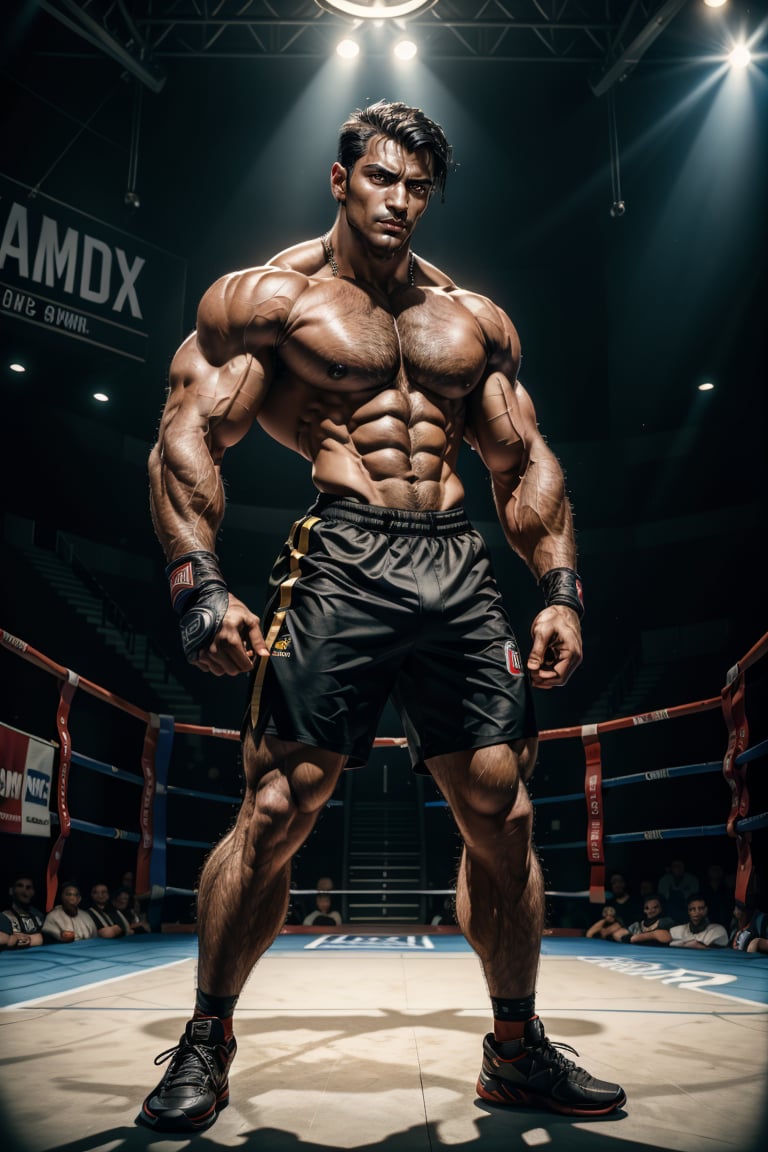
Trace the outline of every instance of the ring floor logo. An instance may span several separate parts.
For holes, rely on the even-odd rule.
[[[389,936],[373,935],[329,934],[318,937],[306,946],[306,950],[363,951],[434,951],[434,942],[426,935],[397,935]]]
[[[579,960],[604,968],[609,968],[622,973],[648,980],[656,980],[664,984],[674,984],[698,990],[710,990],[721,986],[737,983],[738,977],[734,974],[718,973],[673,966],[657,962],[647,962],[621,958],[580,956]]]

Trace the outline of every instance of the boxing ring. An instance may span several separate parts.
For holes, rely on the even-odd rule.
[[[537,1004],[551,1037],[575,1046],[590,1073],[622,1082],[629,1098],[625,1109],[601,1123],[487,1105],[474,1096],[482,1036],[489,1026],[487,996],[476,959],[457,930],[374,923],[360,928],[284,930],[259,964],[239,1002],[231,1105],[199,1142],[282,1152],[345,1148],[401,1152],[449,1147],[486,1152],[525,1146],[592,1149],[600,1139],[635,1148],[755,1150],[764,1146],[768,1029],[768,957],[737,952],[642,949],[548,931],[543,941]],[[176,882],[178,876],[196,875],[212,840],[175,835],[173,807],[193,801],[230,824],[240,797],[183,785],[184,740],[239,742],[234,730],[183,724],[137,707],[3,631],[0,642],[6,675],[22,660],[55,686],[54,782],[45,907],[53,906],[59,881],[67,878],[67,849],[73,837],[97,837],[135,847],[136,890],[147,895],[152,936],[57,945],[0,955],[0,1020],[5,1074],[0,1089],[10,1147],[33,1151],[131,1148],[180,1143],[132,1126],[141,1098],[158,1077],[151,1060],[178,1039],[194,995],[195,935],[161,931],[170,898],[194,899],[194,885]],[[584,836],[538,845],[545,862],[550,852],[572,859],[573,890],[548,893],[583,900],[598,916],[604,897],[607,852],[617,845],[711,837],[731,848],[737,900],[751,891],[754,838],[768,825],[768,812],[750,813],[750,785],[764,769],[768,740],[750,744],[749,708],[768,648],[767,633],[726,674],[718,695],[645,714],[541,733],[541,761],[552,741],[581,745],[585,787],[579,792],[533,798],[537,809],[579,805]],[[723,717],[725,736],[715,758],[618,775],[607,772],[606,737],[716,711]],[[728,804],[707,823],[625,831],[606,831],[606,799],[620,789],[664,788],[672,779],[715,777],[724,781]],[[111,764],[73,738],[81,708],[119,712],[133,736],[121,740],[118,763]],[[70,802],[90,777],[121,789],[123,826],[102,824]],[[377,740],[379,747],[404,747],[404,738]]]

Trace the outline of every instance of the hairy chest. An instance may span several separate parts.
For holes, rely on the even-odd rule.
[[[488,351],[480,323],[460,302],[432,289],[406,288],[390,300],[349,281],[335,280],[323,283],[305,293],[287,322],[278,345],[278,355],[289,374],[314,388],[332,391],[366,392],[394,386],[423,389],[451,399],[466,395],[479,382],[486,370]]]

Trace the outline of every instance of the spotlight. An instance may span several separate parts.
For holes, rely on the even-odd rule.
[[[722,7],[727,3],[727,0],[704,0],[705,7],[706,6],[714,9]]]
[[[707,391],[714,390],[715,385],[711,382],[707,381],[702,383],[698,386],[698,390],[703,391],[701,392]]]
[[[8,365],[11,372],[18,373],[24,373],[26,370],[26,366],[18,362],[13,362]]]
[[[374,4],[367,0],[315,0],[318,6],[337,15],[341,14],[355,19],[380,21],[386,19],[396,20],[422,14],[436,4],[438,0],[375,0]]]
[[[752,58],[749,48],[744,44],[740,44],[735,46],[729,55],[728,59],[732,67],[739,68],[744,68],[748,66]]]
[[[106,403],[109,401],[109,397],[106,393],[100,392],[95,392],[93,395],[93,399],[101,403]]]
[[[622,200],[618,200],[613,203],[610,209],[610,214],[612,218],[620,218],[625,214],[626,208],[625,202]]]
[[[337,44],[336,51],[339,56],[345,59],[354,59],[359,53],[360,49],[358,43],[351,39],[347,38],[342,40]]]
[[[398,42],[394,48],[394,55],[401,60],[410,60],[416,57],[418,50],[417,45],[412,41],[406,39]]]

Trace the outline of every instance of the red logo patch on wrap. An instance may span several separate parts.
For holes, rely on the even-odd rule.
[[[523,674],[523,666],[521,656],[515,644],[511,641],[507,641],[505,645],[505,659],[508,671],[511,675],[516,676]]]
[[[179,594],[188,589],[194,588],[194,580],[191,560],[187,561],[172,572],[169,581],[172,606],[174,605]]]

